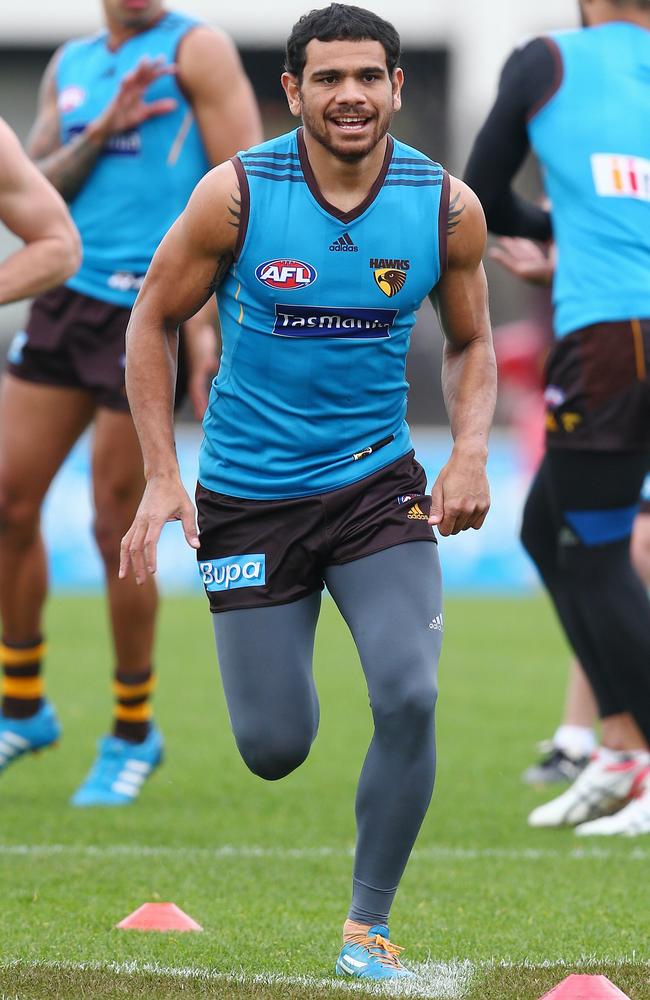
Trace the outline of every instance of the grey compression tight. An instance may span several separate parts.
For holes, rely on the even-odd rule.
[[[403,544],[325,571],[325,581],[355,640],[368,687],[375,731],[362,770],[356,798],[357,841],[350,918],[363,923],[384,923],[431,798],[435,772],[435,729],[436,676],[442,638],[442,597],[437,545],[423,541]],[[320,594],[313,594],[291,604],[221,613],[214,616],[219,662],[233,731],[241,754],[249,769],[265,779],[276,780],[290,773],[305,760],[318,730],[319,703],[311,669],[314,637],[320,606]]]

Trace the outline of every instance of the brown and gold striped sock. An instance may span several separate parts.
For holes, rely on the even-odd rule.
[[[2,665],[2,713],[6,718],[23,719],[33,716],[43,704],[43,680],[40,675],[42,664],[46,651],[46,645],[41,637],[28,643],[19,644],[0,641],[0,661]]]
[[[150,722],[152,715],[151,697],[155,686],[155,678],[151,667],[136,674],[126,674],[118,668],[115,676],[113,688],[115,696],[113,735],[136,744],[145,740],[150,730]]]

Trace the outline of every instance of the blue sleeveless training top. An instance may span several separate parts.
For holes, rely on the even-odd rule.
[[[190,105],[172,76],[163,76],[145,91],[145,102],[173,97],[177,102],[175,111],[158,116],[127,132],[110,137],[90,175],[69,207],[82,239],[84,260],[78,273],[66,283],[69,287],[98,299],[131,308],[150,260],[164,234],[185,206],[194,186],[210,167]],[[174,63],[181,39],[200,22],[183,15],[168,12],[155,26],[126,40],[115,52],[107,48],[107,31],[93,37],[69,42],[64,47],[55,72],[62,142],[68,142],[103,111],[115,95],[125,74],[134,69],[143,57],[162,57],[165,63]]]
[[[242,199],[239,254],[217,293],[223,338],[221,367],[213,386],[205,419],[198,480],[208,489],[233,496],[255,499],[296,497],[330,491],[365,477],[407,453],[412,446],[405,418],[408,386],[405,376],[406,357],[417,308],[438,281],[445,262],[449,180],[443,168],[419,152],[389,137],[382,170],[364,203],[348,214],[327,203],[315,182],[300,129],[235,157]]]
[[[528,124],[531,144],[544,169],[546,189],[552,204],[553,227],[559,253],[554,293],[556,333],[560,336],[593,323],[650,316],[650,32],[630,23],[612,22],[584,30],[553,34],[550,41],[558,57],[556,92]]]

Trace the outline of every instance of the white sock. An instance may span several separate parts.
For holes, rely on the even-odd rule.
[[[574,759],[590,755],[596,747],[597,743],[595,734],[592,728],[581,726],[562,724],[556,731],[552,741],[554,746],[563,751],[569,756]]]

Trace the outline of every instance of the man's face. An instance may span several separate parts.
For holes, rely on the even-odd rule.
[[[292,114],[302,117],[306,131],[332,154],[344,161],[353,162],[366,157],[387,133],[394,113],[401,105],[400,93],[403,77],[401,69],[396,69],[391,80],[387,70],[385,50],[380,42],[372,40],[323,42],[313,39],[306,46],[306,62],[301,83],[289,74],[284,74],[283,81]]]
[[[107,22],[113,22],[124,28],[144,29],[157,20],[162,12],[163,0],[103,0],[105,14]]]

